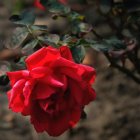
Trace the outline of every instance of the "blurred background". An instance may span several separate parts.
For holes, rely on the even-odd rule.
[[[93,86],[96,91],[97,95],[97,99],[86,107],[85,111],[87,114],[87,119],[82,120],[76,127],[75,129],[65,132],[62,136],[55,138],[48,136],[47,133],[37,134],[32,126],[29,122],[29,117],[24,117],[19,114],[14,113],[8,109],[8,103],[6,95],[6,91],[8,90],[9,86],[0,85],[0,140],[68,140],[140,140],[140,85],[134,81],[124,74],[117,70],[109,67],[109,62],[103,54],[91,49],[87,51],[87,54],[83,62],[96,68],[97,74],[96,82]],[[92,24],[96,32],[100,35],[105,38],[115,35],[121,38],[122,34],[128,38],[132,38],[137,31],[136,37],[139,42],[139,28],[133,28],[133,30],[128,30],[135,25],[131,24],[125,28],[118,31],[118,27],[121,27],[123,20],[120,20],[120,18],[127,8],[127,12],[140,11],[140,4],[139,0],[99,0],[101,1],[88,0],[88,4],[83,0],[70,0],[69,5],[75,10],[80,13],[85,15],[87,19],[88,23]],[[18,50],[12,51],[6,48],[7,39],[12,35],[13,29],[16,27],[9,21],[9,17],[13,14],[17,13],[24,9],[33,8],[33,0],[6,0],[4,1],[0,0],[0,65],[4,61],[8,59],[8,61],[13,58],[20,54],[19,53]],[[35,24],[47,24],[50,29],[54,31],[59,33],[63,32],[67,27],[69,23],[62,17],[57,21],[52,19],[49,13],[45,13],[41,11],[36,9],[36,13],[38,17]],[[97,36],[93,34],[88,34],[88,37],[95,39],[97,39]],[[128,68],[133,66],[127,61]],[[112,9],[113,1],[117,5]],[[113,14],[107,14],[111,9]],[[140,19],[140,15],[134,17]],[[120,6],[123,1],[123,8]],[[2,67],[1,68],[0,73],[2,73]]]

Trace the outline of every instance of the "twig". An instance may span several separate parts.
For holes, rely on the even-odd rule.
[[[123,73],[124,73],[129,77],[135,81],[136,83],[140,84],[140,79],[137,77],[129,70],[124,67],[122,67],[116,63],[115,64],[114,60],[111,59],[107,53],[104,53],[106,57],[110,63],[112,67],[116,68]]]

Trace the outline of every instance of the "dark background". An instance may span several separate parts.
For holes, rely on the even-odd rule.
[[[97,99],[88,106],[86,107],[85,111],[87,114],[87,119],[80,122],[74,130],[68,131],[61,136],[57,138],[48,137],[47,133],[37,134],[32,126],[29,122],[29,117],[24,117],[19,114],[14,113],[9,110],[7,100],[6,94],[7,86],[0,86],[0,140],[64,140],[140,140],[140,86],[128,77],[117,70],[108,67],[108,62],[104,56],[100,53],[91,50],[89,54],[88,52],[85,62],[92,64],[96,68],[97,72],[97,76],[95,84],[92,86],[95,88],[97,95]],[[6,0],[4,1],[0,0],[0,54],[5,48],[6,40],[11,36],[14,25],[9,22],[8,20],[12,13],[16,13],[22,9],[26,8],[30,8],[33,2],[29,0]],[[92,23],[96,31],[103,36],[107,37],[117,33],[110,27],[108,22],[103,15],[98,13],[96,10],[96,5],[94,5],[94,1],[90,0],[91,5],[88,8],[80,5],[72,5],[75,9],[81,13],[86,14],[89,23]],[[60,27],[57,27],[60,31],[64,29],[64,25],[67,26],[67,22],[62,19],[54,23],[50,18],[43,15],[37,9],[37,14],[40,15],[36,22],[40,24],[48,24],[50,28],[52,28],[57,25]],[[138,0],[134,1],[128,0],[126,3],[126,7],[133,9],[137,8],[140,4]],[[102,12],[106,12],[109,7],[104,7]],[[130,63],[126,64],[131,67]],[[96,38],[95,36],[92,38]]]

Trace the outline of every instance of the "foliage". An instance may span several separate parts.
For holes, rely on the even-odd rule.
[[[133,1],[129,0],[122,0],[118,1],[112,0],[97,0],[93,1],[87,0],[75,0],[77,1],[70,0],[66,1],[58,0],[40,0],[40,2],[44,7],[44,12],[48,12],[52,14],[52,19],[56,21],[62,18],[66,20],[69,24],[66,28],[65,32],[53,33],[48,29],[47,25],[35,25],[35,13],[31,10],[26,10],[22,12],[18,15],[14,15],[9,18],[17,26],[8,46],[8,48],[15,49],[20,48],[22,53],[22,57],[29,55],[44,45],[52,45],[56,47],[63,45],[68,45],[72,53],[74,58],[77,63],[81,63],[84,58],[87,47],[95,50],[104,54],[111,64],[111,66],[116,68],[126,74],[136,82],[140,84],[140,69],[139,46],[140,34],[139,36],[140,24],[140,2],[137,0]],[[99,33],[96,29],[96,21],[92,23],[90,21],[94,17],[99,21],[109,25],[112,31],[109,35],[103,35]],[[90,14],[90,19],[89,21],[88,15],[80,14],[85,10],[90,9],[91,6],[94,10],[93,17]],[[129,60],[133,66],[130,70],[125,64],[126,60]],[[86,37],[91,33],[94,37]],[[18,70],[18,64],[16,68]]]

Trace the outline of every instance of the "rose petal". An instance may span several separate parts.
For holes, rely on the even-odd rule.
[[[15,112],[22,112],[22,110],[24,106],[23,103],[24,105],[24,100],[21,95],[22,94],[22,90],[25,84],[25,80],[24,79],[20,79],[22,80],[17,81],[10,92],[6,93],[8,94],[9,104],[9,108],[10,108]]]
[[[23,74],[22,71],[17,71],[13,72],[7,72],[7,74],[9,78],[11,86],[12,86],[19,80],[23,78]]]
[[[68,60],[73,61],[72,55],[70,49],[66,46],[61,46],[59,49],[60,53],[62,57]]]
[[[46,75],[50,75],[51,74],[51,70],[49,68],[45,67],[36,67],[38,68],[33,68],[30,72],[31,77],[34,78],[40,78],[45,76]]]
[[[81,109],[76,108],[70,111],[69,110],[62,113],[58,116],[56,117],[52,117],[52,118],[48,116],[48,114],[43,111],[38,107],[34,108],[32,108],[31,121],[35,128],[37,132],[40,132],[47,131],[50,136],[58,136],[60,135],[69,128],[71,127],[70,124],[71,121],[77,123],[79,121],[81,114]]]
[[[30,104],[31,98],[30,100],[31,96],[32,90],[34,86],[35,82],[32,80],[28,81],[27,80],[23,89],[23,94],[25,99],[24,102],[25,107],[26,106],[30,106]]]
[[[28,57],[25,61],[27,65],[28,70],[32,70],[32,69],[37,67],[44,66],[49,65],[47,64],[52,63],[52,61],[56,60],[59,56],[60,58],[60,54],[58,50],[53,48],[53,47],[50,46],[46,48],[44,47],[34,53]]]
[[[45,7],[38,1],[40,0],[34,0],[34,6],[42,10],[45,10]]]
[[[57,70],[59,72],[57,73],[62,73],[62,74],[67,76],[77,81],[81,81],[82,80],[81,77],[80,78],[78,74],[77,73],[78,69],[77,65],[78,66],[77,64],[61,57],[61,58],[58,59],[53,63],[52,68]]]
[[[70,93],[72,97],[73,95],[73,98],[76,102],[77,104],[82,106],[83,104],[83,97],[84,99],[83,89],[82,89],[80,84],[77,83],[79,82],[74,81],[71,79],[69,79],[69,83]]]
[[[86,93],[84,96],[84,100],[83,105],[87,105],[88,104],[92,101],[95,100],[96,96],[95,90],[90,86],[89,86],[86,91],[85,93]]]
[[[44,99],[48,98],[57,91],[55,90],[57,89],[52,88],[54,87],[49,86],[45,83],[41,81],[38,81],[35,86],[32,92],[33,92],[33,97],[31,98],[36,99]]]
[[[96,73],[94,68],[84,65],[79,64],[78,67],[78,74],[81,78],[82,76],[83,81],[84,81],[88,82],[92,84],[95,80]]]

